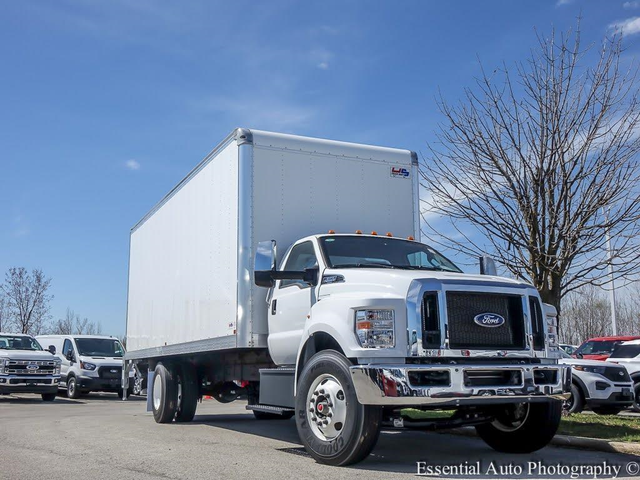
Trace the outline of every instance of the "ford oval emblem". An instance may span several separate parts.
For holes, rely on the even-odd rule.
[[[501,326],[505,323],[505,319],[500,315],[493,313],[482,313],[474,317],[474,322],[478,325],[484,327],[497,327]]]
[[[28,366],[27,364],[27,369],[30,370],[38,370],[39,368],[39,366],[31,364],[29,364]]]

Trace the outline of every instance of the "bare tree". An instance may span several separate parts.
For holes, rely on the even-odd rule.
[[[81,319],[79,314],[76,314],[73,310],[68,307],[66,311],[65,319],[59,319],[52,328],[52,333],[57,334],[64,334],[68,335],[73,334],[100,335],[102,331],[101,323],[92,321],[87,318]]]
[[[3,328],[7,328],[8,320],[8,303],[4,294],[2,290],[0,290],[0,332],[2,332]]]
[[[581,48],[579,24],[576,33],[539,37],[539,46],[525,62],[516,64],[512,72],[506,66],[488,73],[483,70],[475,88],[466,90],[466,98],[455,106],[440,98],[439,107],[445,118],[421,168],[425,233],[434,242],[468,256],[489,252],[512,274],[530,280],[538,289],[544,301],[554,305],[560,311],[561,297],[586,285],[608,286],[606,239],[610,235],[614,245],[612,260],[617,280],[628,279],[638,272],[640,265],[640,191],[638,183],[640,168],[637,156],[640,146],[638,131],[640,116],[635,68],[625,70],[621,63],[622,41],[620,34],[604,40],[597,50]]]
[[[0,290],[4,294],[6,301],[6,306],[9,318],[8,325],[21,333],[36,334],[41,333],[49,319],[50,302],[54,297],[48,293],[51,282],[51,278],[46,278],[42,270],[34,269],[30,274],[24,267],[14,268],[9,269],[6,274],[4,283],[0,285]]]

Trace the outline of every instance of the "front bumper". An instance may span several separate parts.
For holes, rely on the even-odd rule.
[[[571,385],[571,366],[552,364],[503,365],[489,364],[482,365],[474,364],[435,364],[423,365],[403,364],[401,365],[358,365],[349,367],[359,402],[366,405],[403,406],[439,406],[437,407],[544,401],[549,399],[564,400],[569,397]]]
[[[6,375],[0,375],[0,393],[4,394],[17,393],[53,393],[57,392],[60,379],[60,375],[36,376]]]
[[[590,407],[619,407],[623,408],[630,407],[633,403],[635,394],[631,383],[631,387],[618,388],[610,394],[608,398],[591,399],[587,399],[586,403]]]
[[[104,379],[99,377],[79,376],[77,379],[77,387],[84,391],[102,391],[113,392],[117,391],[121,388],[122,382],[120,378]]]

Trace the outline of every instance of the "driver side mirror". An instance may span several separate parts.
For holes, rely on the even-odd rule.
[[[56,347],[53,345],[49,345],[47,349],[52,355],[55,355],[56,353]]]
[[[276,270],[276,240],[258,242],[255,256],[254,269],[254,281],[257,286],[270,288],[274,286],[274,281],[273,274]]]
[[[74,360],[74,355],[73,351],[68,351],[65,357],[68,361],[73,362]]]

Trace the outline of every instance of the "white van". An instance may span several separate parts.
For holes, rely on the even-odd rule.
[[[60,389],[66,389],[68,398],[77,399],[81,395],[93,391],[112,392],[117,393],[122,399],[122,360],[125,350],[117,338],[110,336],[80,335],[44,335],[36,337],[41,343],[54,346],[61,361],[61,376]],[[131,387],[127,392],[128,397],[131,393]]]

